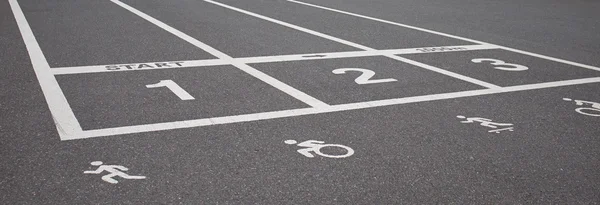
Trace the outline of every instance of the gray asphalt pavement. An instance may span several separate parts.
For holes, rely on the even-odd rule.
[[[0,117],[0,204],[600,204],[600,101],[600,1],[518,0],[465,0],[444,1],[424,0],[301,0],[314,6],[283,0],[234,0],[202,1],[112,0],[93,1],[71,0],[10,0],[0,2]],[[74,73],[57,73],[62,68]]]

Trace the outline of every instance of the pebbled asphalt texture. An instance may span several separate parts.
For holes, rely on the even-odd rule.
[[[600,102],[600,83],[595,83],[422,102],[328,113],[180,129],[61,141],[8,1],[0,1],[0,204],[600,204],[600,118],[576,113],[576,104],[562,100],[568,98]],[[171,69],[62,75],[55,77],[82,127],[86,130],[303,108],[309,106],[231,65]],[[311,3],[600,67],[600,1],[531,0],[527,1],[460,0],[448,1],[422,0],[304,0]],[[18,0],[50,67],[59,67],[209,59],[215,57],[109,1],[53,0],[46,1]],[[250,64],[254,68],[331,105],[460,91],[484,89],[477,85],[384,57],[365,57]],[[129,5],[232,57],[244,57],[310,53],[355,51],[359,49],[285,27],[199,0],[158,1],[123,0]],[[281,0],[220,0],[226,4],[373,48],[384,49],[463,45],[472,43],[309,7]],[[402,55],[403,57],[501,86],[509,86],[596,77],[600,72],[501,50],[486,50]],[[306,157],[297,152],[298,146],[285,144],[285,140],[315,140],[352,147],[354,154],[346,158]],[[119,184],[106,183],[99,175],[83,174],[87,170],[93,170],[92,161],[125,166],[128,174],[147,176],[142,181],[118,178]],[[353,82],[359,73],[336,75],[331,70],[345,67],[367,68],[376,72],[375,78],[395,78],[398,82],[359,86]],[[483,65],[469,63],[472,58],[497,58],[530,67],[526,74],[499,72]],[[494,122],[514,123],[514,130],[496,134],[477,124],[460,123],[458,116],[491,118]],[[195,97],[194,101],[181,101],[166,89],[148,89],[143,86],[171,79]],[[341,154],[341,149],[322,148],[328,154]]]

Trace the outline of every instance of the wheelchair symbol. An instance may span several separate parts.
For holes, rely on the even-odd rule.
[[[600,117],[600,103],[592,102],[591,101],[575,100],[568,98],[563,98],[564,101],[574,101],[576,105],[583,106],[587,105],[591,107],[582,107],[575,109],[575,111],[581,114],[589,116]]]
[[[315,156],[310,152],[314,152],[314,154],[330,158],[345,158],[350,156],[354,154],[354,150],[351,148],[347,146],[338,144],[322,144],[326,142],[314,140],[309,140],[299,143],[295,140],[287,140],[283,142],[290,145],[296,144],[300,147],[305,147],[305,148],[297,150],[299,153],[307,157],[312,158]],[[332,155],[326,154],[321,152],[321,149],[325,147],[335,147],[343,149],[347,150],[346,151],[346,153],[342,155]]]

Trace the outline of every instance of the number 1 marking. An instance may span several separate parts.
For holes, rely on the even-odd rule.
[[[192,96],[172,80],[162,80],[158,83],[154,84],[146,85],[147,88],[151,88],[166,87],[179,97],[182,100],[192,100],[196,99]]]

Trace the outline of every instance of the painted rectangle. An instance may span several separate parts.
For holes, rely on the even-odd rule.
[[[156,69],[166,69],[192,67],[200,67],[222,65],[229,65],[233,62],[244,63],[260,63],[275,62],[296,61],[322,59],[346,58],[361,57],[384,55],[421,53],[450,52],[456,52],[474,50],[497,49],[497,46],[483,45],[461,45],[457,46],[431,47],[416,48],[379,50],[324,53],[295,54],[289,55],[265,56],[249,57],[230,59],[214,59],[202,60],[180,61],[152,62],[119,64],[67,67],[56,68],[52,69],[53,74],[58,75],[85,73],[124,71],[132,71]]]
[[[501,86],[509,86],[527,84],[548,82],[600,76],[600,71],[594,70],[537,57],[500,49],[486,50],[445,53],[415,54],[400,55],[400,56],[451,71],[457,73],[475,78]]]
[[[384,57],[364,57],[360,58],[352,58],[274,63],[252,64],[253,67],[329,104],[340,104],[396,98],[479,89],[483,89],[483,87],[440,74],[409,64]],[[369,70],[363,72],[355,69]]]
[[[188,68],[164,70],[151,70],[135,72],[115,72],[57,76],[58,81],[82,127],[85,130],[187,120],[291,109],[308,107],[309,106],[232,66],[214,66],[201,69],[193,68]],[[156,84],[168,80],[172,81],[177,88],[161,87],[148,88],[148,85]],[[181,93],[191,96],[183,100],[179,97]]]

